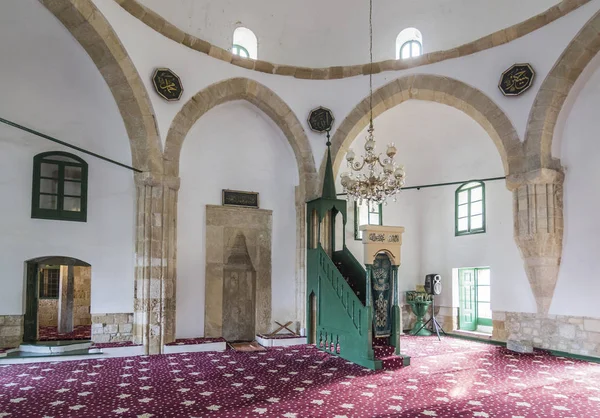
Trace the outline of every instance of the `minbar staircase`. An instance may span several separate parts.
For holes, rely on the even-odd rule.
[[[366,271],[346,247],[341,251],[334,252],[332,260],[320,245],[315,249],[309,249],[307,255],[309,319],[309,335],[313,335],[318,348],[373,370],[386,369],[395,369],[409,364],[409,358],[396,355],[396,347],[389,345],[389,338],[373,338],[372,326],[373,322],[373,308],[366,305]],[[316,315],[315,321],[311,323],[311,313]],[[313,309],[311,302],[318,305]],[[316,329],[312,330],[313,324]]]

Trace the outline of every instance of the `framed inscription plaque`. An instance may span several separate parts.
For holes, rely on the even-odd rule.
[[[235,206],[242,207],[259,208],[259,192],[251,192],[222,189],[222,206]]]
[[[515,64],[505,71],[502,75],[498,87],[505,96],[517,96],[528,90],[532,85],[535,77],[535,73],[531,65],[526,63],[524,64]]]
[[[165,68],[157,68],[152,77],[153,84],[156,92],[164,99],[168,101],[176,101],[181,98],[183,91],[183,87],[180,79],[172,70]]]

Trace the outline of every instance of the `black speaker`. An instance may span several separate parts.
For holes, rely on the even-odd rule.
[[[425,280],[424,286],[425,292],[431,295],[440,295],[442,291],[441,275],[437,274],[427,274]]]

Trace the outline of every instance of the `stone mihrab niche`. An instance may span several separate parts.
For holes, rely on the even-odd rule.
[[[269,332],[271,320],[271,259],[272,211],[263,209],[206,205],[206,276],[205,289],[205,337],[223,337],[229,341],[253,340],[256,334]]]

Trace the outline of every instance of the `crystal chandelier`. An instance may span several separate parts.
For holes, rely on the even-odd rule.
[[[360,205],[365,200],[369,205],[385,203],[388,197],[395,196],[401,189],[405,182],[405,173],[403,167],[396,164],[394,160],[397,151],[393,142],[388,145],[385,158],[375,152],[376,143],[374,137],[372,97],[373,97],[372,80],[373,47],[372,12],[374,0],[370,0],[369,24],[370,36],[370,66],[369,76],[370,94],[369,98],[370,118],[368,133],[364,147],[365,151],[361,161],[356,159],[355,151],[349,150],[346,156],[347,164],[352,171],[341,173],[341,183],[348,198],[355,199]]]

